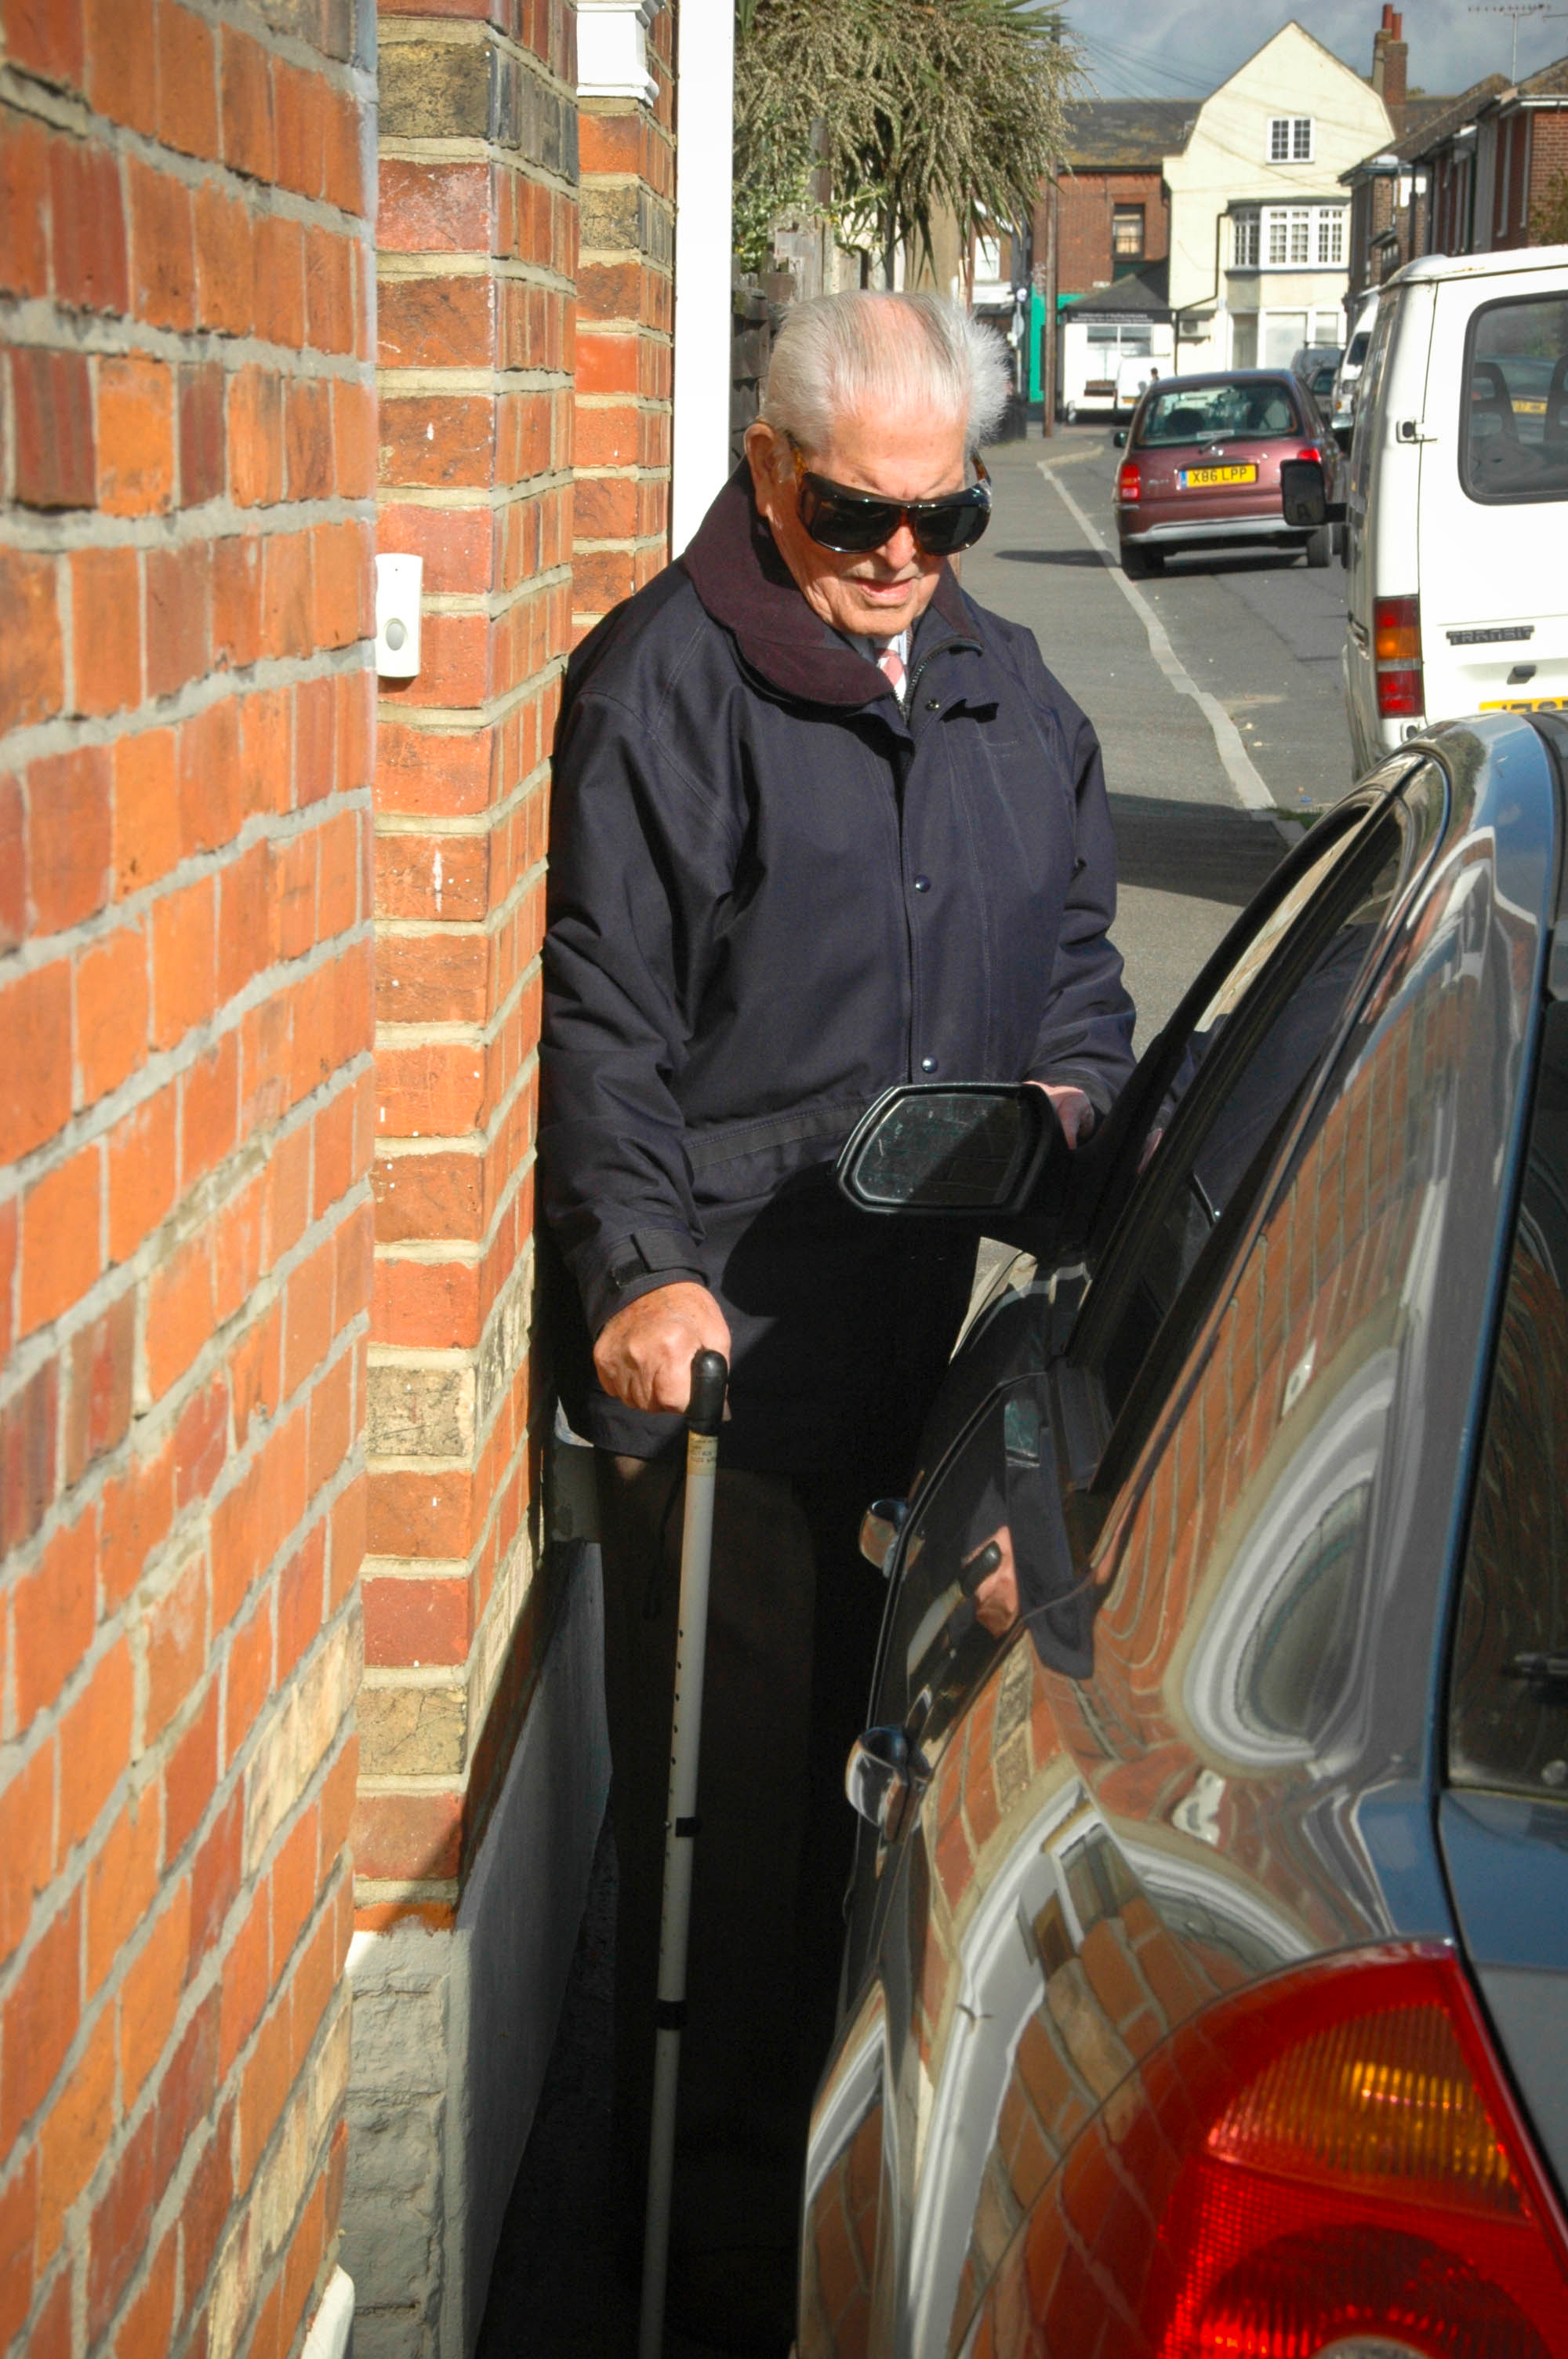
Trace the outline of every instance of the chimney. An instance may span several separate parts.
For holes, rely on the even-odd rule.
[[[1370,81],[1372,88],[1382,98],[1389,112],[1396,138],[1403,134],[1406,102],[1408,47],[1402,37],[1402,14],[1395,10],[1390,0],[1384,0],[1381,23],[1374,37]]]

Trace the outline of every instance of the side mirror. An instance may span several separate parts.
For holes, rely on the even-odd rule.
[[[906,1799],[920,1790],[930,1775],[923,1755],[912,1746],[901,1727],[882,1726],[865,1730],[851,1748],[845,1774],[845,1795],[857,1813],[886,1839],[896,1834]]]
[[[1128,430],[1124,429],[1117,429],[1113,435],[1113,446],[1119,449],[1125,448],[1128,440]]]
[[[838,1185],[852,1203],[868,1212],[968,1216],[1017,1214],[1028,1204],[1059,1130],[1050,1101],[1043,1091],[1024,1083],[898,1084],[877,1100],[851,1135],[837,1164]]]
[[[885,1578],[890,1574],[893,1554],[908,1513],[908,1502],[896,1498],[881,1498],[873,1502],[866,1510],[860,1525],[859,1546],[862,1557],[880,1571]]]
[[[1294,528],[1315,529],[1329,521],[1324,474],[1321,464],[1315,460],[1283,461],[1281,467],[1282,510],[1285,522]]]

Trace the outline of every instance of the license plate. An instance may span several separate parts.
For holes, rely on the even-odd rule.
[[[1201,468],[1190,468],[1181,471],[1179,481],[1182,488],[1196,488],[1236,484],[1249,484],[1257,481],[1258,469],[1254,463]]]
[[[1510,404],[1516,415],[1544,415],[1547,408],[1546,400],[1514,397]]]
[[[1561,711],[1568,710],[1568,695],[1510,698],[1482,702],[1478,708],[1481,712],[1536,710]]]

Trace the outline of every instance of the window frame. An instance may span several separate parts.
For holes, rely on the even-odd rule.
[[[1146,207],[1141,203],[1117,204],[1113,202],[1111,213],[1111,253],[1113,260],[1143,260],[1146,256]],[[1135,226],[1136,244],[1125,246],[1118,243],[1118,226],[1130,223]]]
[[[1270,117],[1265,146],[1267,160],[1271,164],[1309,163],[1315,160],[1315,117],[1292,116]],[[1284,136],[1282,149],[1276,153],[1277,136],[1282,132]],[[1298,143],[1303,130],[1305,135],[1304,146]]]

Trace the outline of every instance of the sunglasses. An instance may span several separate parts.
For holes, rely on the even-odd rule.
[[[906,523],[919,549],[927,556],[948,557],[974,544],[987,529],[991,509],[989,480],[982,462],[975,458],[978,481],[966,488],[934,499],[904,503],[844,486],[806,469],[802,451],[792,445],[800,522],[810,538],[819,545],[839,553],[866,553],[882,547]]]

